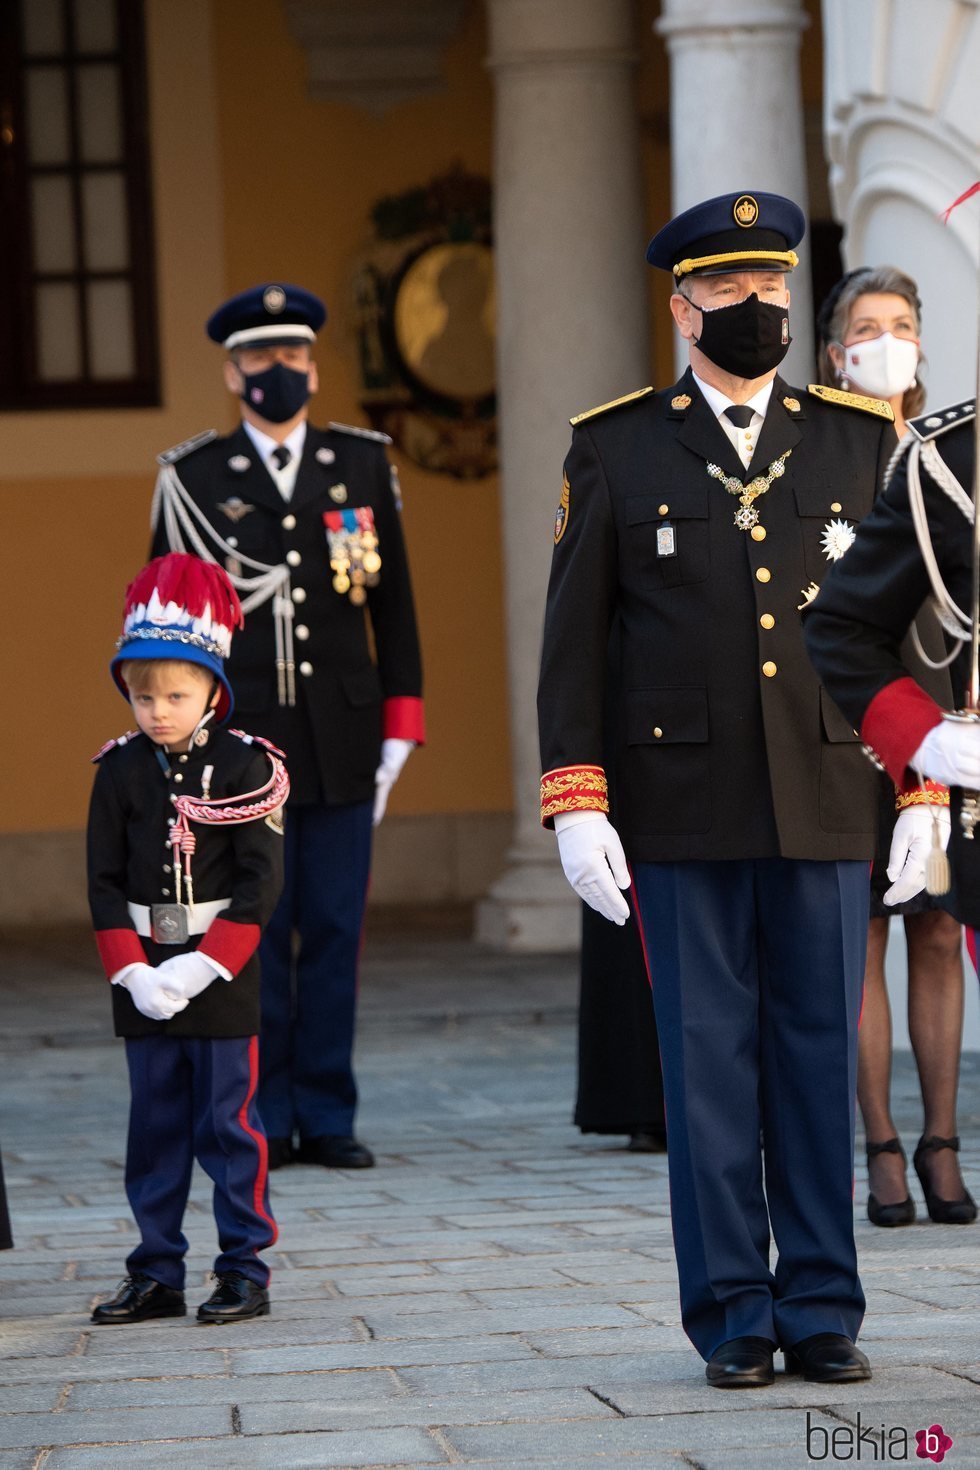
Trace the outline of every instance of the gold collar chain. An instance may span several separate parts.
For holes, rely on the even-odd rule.
[[[769,489],[773,482],[784,474],[786,461],[791,453],[791,448],[770,464],[764,475],[756,476],[747,486],[738,478],[726,475],[723,469],[717,464],[709,463],[706,468],[709,476],[722,482],[728,493],[739,497],[740,508],[735,512],[734,523],[739,530],[748,531],[759,522],[759,515],[753,503]]]

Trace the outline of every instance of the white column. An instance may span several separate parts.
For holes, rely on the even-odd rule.
[[[805,137],[799,58],[801,35],[808,23],[801,0],[664,0],[656,29],[665,38],[670,60],[672,194],[675,213],[716,195],[756,190],[781,194],[795,201],[807,212]],[[813,381],[813,335],[808,240],[796,249],[802,261],[790,278],[792,346],[780,371],[793,384]],[[687,364],[687,345],[677,338],[675,354],[679,372]]]
[[[506,870],[478,909],[477,938],[498,948],[528,951],[575,948],[579,937],[577,903],[562,876],[553,835],[542,831],[538,819],[539,760],[535,703],[544,602],[570,416],[648,383],[645,235],[641,207],[638,120],[632,82],[634,55],[632,0],[488,0],[491,66],[495,82],[495,240],[497,279],[499,419],[515,827]]]
[[[934,407],[975,394],[976,388],[977,261],[980,250],[980,196],[959,207],[945,226],[938,215],[980,176],[980,11],[975,0],[822,0],[825,49],[825,129],[834,212],[843,225],[846,266],[893,264],[915,277],[923,302],[923,336],[929,404]]]

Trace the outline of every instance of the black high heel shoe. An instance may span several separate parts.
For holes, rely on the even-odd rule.
[[[889,1204],[881,1204],[870,1191],[867,1203],[867,1215],[872,1224],[885,1228],[902,1226],[914,1223],[916,1216],[916,1207],[910,1194],[901,1202]],[[907,1158],[898,1138],[893,1137],[881,1143],[866,1143],[866,1153],[869,1164],[871,1159],[882,1153],[893,1153],[901,1155],[903,1166],[907,1166]]]
[[[960,1148],[959,1136],[946,1139],[936,1136],[927,1137],[922,1136],[913,1156],[913,1164],[925,1197],[929,1218],[936,1223],[967,1224],[977,1220],[977,1205],[965,1187],[962,1199],[950,1201],[941,1198],[932,1192],[931,1183],[922,1163],[926,1154],[948,1148],[958,1153]]]

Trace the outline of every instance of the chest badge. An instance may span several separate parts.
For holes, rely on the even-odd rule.
[[[827,523],[821,537],[821,548],[828,560],[836,561],[843,557],[855,540],[856,530],[849,522],[839,519],[833,519]]]
[[[345,483],[339,483],[330,487],[328,492],[332,501],[337,504],[345,504],[348,498],[348,491]]]
[[[226,501],[219,503],[217,508],[230,520],[236,524],[256,508],[252,505],[244,502],[238,497],[231,497]]]
[[[667,521],[658,526],[656,535],[657,553],[658,558],[666,558],[673,557],[677,554],[676,545],[676,535],[674,527]]]
[[[229,468],[236,473],[243,473],[250,468],[251,462],[247,456],[243,454],[236,454],[229,459],[228,464]]]
[[[317,449],[315,453],[315,458],[317,462],[325,466],[334,463],[336,456],[333,450],[325,446]]]

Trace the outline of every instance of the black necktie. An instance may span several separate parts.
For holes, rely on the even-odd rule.
[[[751,423],[755,412],[748,404],[743,405],[731,405],[724,410],[725,416],[739,429],[747,429]]]
[[[273,452],[271,457],[275,462],[277,468],[280,472],[287,466],[292,457],[290,449],[284,445],[279,445]]]

